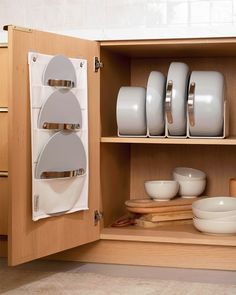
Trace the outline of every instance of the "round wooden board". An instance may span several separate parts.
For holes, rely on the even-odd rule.
[[[191,210],[191,204],[188,205],[176,206],[155,207],[149,207],[145,208],[141,207],[132,207],[126,206],[126,209],[130,212],[135,213],[146,214],[153,213],[170,212],[182,211],[187,210]]]
[[[128,207],[141,208],[154,208],[161,207],[176,206],[191,205],[193,202],[202,198],[196,198],[186,199],[178,197],[169,201],[154,201],[150,199],[139,199],[127,200],[124,204]]]

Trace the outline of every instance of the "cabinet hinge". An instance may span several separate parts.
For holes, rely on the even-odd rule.
[[[103,68],[103,64],[101,61],[100,62],[98,57],[94,57],[94,72],[99,72],[97,71],[101,68]]]
[[[94,213],[94,224],[97,225],[99,221],[103,218],[103,213],[97,210],[95,210]]]

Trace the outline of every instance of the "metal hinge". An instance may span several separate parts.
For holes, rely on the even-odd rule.
[[[103,218],[103,213],[97,210],[95,210],[94,213],[94,224],[97,225],[99,221]]]
[[[101,68],[103,68],[103,64],[101,61],[100,62],[98,57],[94,57],[94,72],[99,72],[97,71]]]

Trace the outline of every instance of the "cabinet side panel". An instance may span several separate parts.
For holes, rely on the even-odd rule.
[[[129,199],[130,191],[130,145],[102,144],[101,149],[101,186],[102,204],[104,216],[104,226],[107,226],[126,213],[124,202]]]
[[[7,235],[8,231],[8,178],[6,177],[0,177],[0,235]]]
[[[9,83],[8,85],[9,79],[9,75],[8,56],[8,49],[5,45],[3,46],[2,47],[0,43],[0,69],[1,67],[0,74],[0,107],[7,107],[8,105],[8,91]]]
[[[94,56],[99,56],[99,48],[96,42],[89,41],[37,31],[28,31],[13,27],[9,27],[9,55],[11,76],[10,77],[9,122],[9,181],[10,193],[9,236],[9,264],[15,265],[41,257],[99,239],[99,225],[94,226],[94,211],[99,209],[99,197],[100,189],[99,180],[100,128],[99,105],[99,83],[100,73],[94,73],[93,68],[93,60]],[[27,57],[29,51],[33,51],[51,55],[62,54],[69,57],[81,57],[88,60],[88,81],[89,87],[88,91],[89,103],[89,163],[90,167],[89,194],[89,210],[66,215],[59,216],[35,222],[32,221],[31,194],[31,153],[30,128],[29,79]]]
[[[121,55],[113,53],[108,50],[103,49],[101,52],[101,59],[104,65],[101,72],[101,118],[102,132],[102,136],[112,136],[117,135],[116,112],[116,104],[118,92],[121,86],[130,86],[130,59]]]

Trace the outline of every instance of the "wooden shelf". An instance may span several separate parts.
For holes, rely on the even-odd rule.
[[[136,226],[132,226],[121,228],[104,228],[101,232],[100,238],[104,240],[132,241],[143,242],[171,243],[178,244],[188,244],[203,245],[226,246],[236,246],[236,236],[214,236],[208,235],[201,233],[194,228],[190,220],[190,224],[174,225],[162,226],[152,229],[144,229]]]
[[[101,137],[101,142],[104,143],[130,143],[151,144],[179,144],[200,145],[236,145],[236,137],[231,137],[224,139],[197,139],[183,138],[185,139],[177,138],[154,138],[128,137],[121,137],[113,136],[111,137]]]

